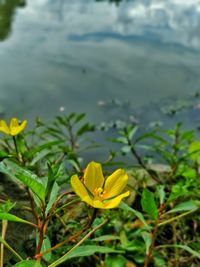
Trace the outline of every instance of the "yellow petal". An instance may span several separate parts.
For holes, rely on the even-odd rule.
[[[113,197],[121,193],[124,188],[126,185],[128,180],[128,176],[126,173],[123,169],[119,169],[117,170],[107,178],[105,183],[104,190],[104,199],[108,199]]]
[[[10,128],[17,127],[19,126],[18,119],[16,118],[12,118],[10,124]]]
[[[14,136],[18,134],[22,131],[23,131],[27,124],[27,122],[25,119],[19,126],[18,119],[14,118],[12,118],[10,125],[10,133],[13,137]]]
[[[88,193],[82,182],[80,180],[77,175],[73,175],[71,178],[70,183],[71,181],[71,185],[76,194],[82,199],[86,197],[89,197]]]
[[[95,200],[91,200],[91,201],[87,199],[88,200],[82,200],[84,201],[91,205],[91,206],[95,208],[104,209],[104,205],[101,201],[97,200],[93,201]]]
[[[87,166],[87,167],[84,174],[84,183],[87,189],[93,194],[94,190],[97,188],[102,188],[104,181],[104,179],[102,171],[101,164],[94,162],[90,162]]]
[[[104,205],[104,209],[108,209],[115,208],[119,205],[122,199],[128,196],[129,196],[130,192],[128,191],[112,199],[107,201]]]
[[[4,120],[0,120],[0,131],[1,131],[7,134],[10,134],[10,132],[9,128]]]
[[[77,175],[73,175],[71,178],[71,185],[76,194],[81,198],[81,200],[85,202],[91,206],[95,207],[96,208],[103,208],[103,203],[98,200],[96,201],[92,200],[89,195],[87,191],[84,186],[80,180]]]

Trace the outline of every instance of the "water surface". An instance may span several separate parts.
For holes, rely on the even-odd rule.
[[[105,115],[98,106],[113,99],[118,99],[123,102],[129,101],[134,108],[144,108],[148,104],[158,103],[161,99],[173,96],[180,98],[199,90],[200,74],[200,0],[164,0],[95,1],[91,0],[27,0],[22,1],[0,0],[0,21],[4,18],[5,23],[0,25],[0,107],[5,110],[7,117],[16,115],[22,118],[32,119],[38,115],[46,119],[51,118],[61,110],[82,112],[86,112],[91,120],[101,120]]]

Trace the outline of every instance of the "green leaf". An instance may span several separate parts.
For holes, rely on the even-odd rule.
[[[9,245],[0,235],[0,243],[4,244],[5,247],[13,254],[21,261],[24,259]]]
[[[19,218],[19,217],[9,213],[4,212],[0,212],[0,220],[6,220],[10,221],[24,223],[33,225],[32,224],[32,223],[23,219]]]
[[[45,157],[52,152],[52,150],[48,148],[49,149],[45,149],[40,152],[37,152],[35,156],[31,162],[30,161],[30,166],[33,166],[39,161]]]
[[[131,146],[126,145],[128,146],[123,146],[121,149],[122,154],[124,155],[130,153],[131,149]]]
[[[192,142],[189,148],[190,158],[195,161],[198,161],[200,158],[200,141],[196,141]]]
[[[158,185],[156,188],[159,195],[160,200],[160,204],[161,206],[164,202],[165,198],[165,194],[164,187],[165,189],[164,185]]]
[[[188,201],[181,203],[176,206],[171,210],[167,213],[173,213],[177,212],[188,211],[198,209],[198,207],[194,202],[190,200],[191,201]]]
[[[115,256],[110,256],[106,257],[105,264],[106,267],[125,267],[127,261],[126,258],[121,255],[117,255]]]
[[[158,217],[158,212],[154,197],[154,194],[146,188],[143,191],[142,196],[141,203],[143,210],[147,213],[150,218],[156,220]]]
[[[142,234],[142,238],[144,239],[146,247],[146,254],[149,254],[149,250],[152,243],[152,237],[150,233],[144,232]]]
[[[66,255],[65,261],[72,258],[77,257],[81,257],[88,256],[92,255],[96,253],[103,253],[101,254],[110,253],[122,253],[122,251],[116,250],[109,247],[103,246],[89,245],[86,245],[78,247],[77,248],[73,250],[70,254]]]
[[[20,181],[25,185],[29,187],[33,192],[34,193],[38,196],[40,200],[44,201],[45,199],[45,188],[39,180],[39,177],[38,177],[33,173],[18,165],[10,160],[6,159],[1,162],[0,163],[0,172],[1,172],[7,175],[12,179]]]
[[[186,251],[195,257],[198,257],[196,258],[200,259],[200,253],[196,251],[189,247],[190,246],[184,245],[175,244],[173,245],[162,245],[158,247],[163,248],[178,248],[182,249]]]
[[[34,260],[26,260],[22,261],[14,265],[13,267],[42,267],[42,265],[38,262]]]
[[[143,213],[141,213],[138,211],[132,208],[122,201],[119,206],[119,208],[123,209],[124,210],[132,212],[136,217],[138,217],[139,220],[146,226],[148,226],[142,214]]]
[[[11,202],[9,199],[5,202],[4,203],[0,203],[0,212],[6,212],[6,213],[10,211],[15,205],[16,203]]]
[[[60,141],[51,141],[41,145],[35,148],[28,154],[28,158],[32,158],[35,154],[40,152],[45,149],[49,149],[53,147],[51,146],[58,146],[56,145],[60,144],[64,142],[62,141],[58,140]]]
[[[123,253],[123,251],[113,249],[109,247],[104,246],[88,245],[84,245],[86,246],[81,246],[74,248],[73,248],[69,251],[63,256],[54,262],[49,265],[49,267],[53,267],[57,266],[62,263],[72,258],[76,258],[81,257],[90,256],[96,253],[103,253],[101,254],[110,253]]]
[[[50,240],[48,236],[45,236],[43,240],[43,241],[40,253],[42,253],[51,248],[51,244]],[[52,254],[50,251],[49,253],[48,253],[41,257],[45,260],[45,261],[50,262]],[[38,236],[37,234],[36,239],[37,245],[38,243],[38,241],[39,237],[38,239],[39,234]]]
[[[60,187],[58,186],[57,182],[54,182],[53,186],[51,190],[50,196],[49,197],[49,201],[46,208],[45,213],[47,215],[52,206],[56,200],[57,198]]]
[[[119,236],[107,235],[102,235],[102,236],[92,239],[92,241],[100,242],[101,241],[116,240],[120,240],[120,237]]]
[[[151,131],[153,132],[146,133],[142,135],[140,135],[137,139],[136,137],[135,143],[137,143],[145,139],[146,139],[150,138],[155,139],[159,141],[163,144],[167,144],[167,141],[163,138],[162,137],[155,134],[155,131]]]
[[[115,143],[119,143],[123,144],[128,145],[128,141],[127,138],[123,137],[120,137],[116,138],[108,138],[108,141]]]
[[[78,130],[76,134],[78,135],[76,136],[81,136],[82,135],[86,132],[94,131],[94,126],[89,124],[90,123],[87,123],[85,124]]]
[[[12,156],[7,153],[8,152],[2,151],[0,151],[0,159],[8,158]]]
[[[78,115],[77,116],[75,120],[75,123],[77,123],[83,119],[84,117],[85,119],[85,113],[82,113]]]

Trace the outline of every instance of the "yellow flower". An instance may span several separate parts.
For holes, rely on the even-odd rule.
[[[120,194],[126,185],[128,180],[128,176],[122,168],[117,170],[105,179],[102,172],[101,164],[94,162],[90,162],[87,166],[86,170],[85,170],[83,178],[83,182],[79,179],[77,175],[73,175],[71,178],[71,185],[76,194],[85,202],[92,206],[96,208],[105,209],[109,209],[117,207],[120,203],[123,198],[129,196],[129,190],[124,193]]]
[[[9,127],[7,124],[4,120],[0,120],[0,131],[5,133],[9,135],[15,136],[19,134],[20,132],[24,130],[27,124],[27,122],[25,119],[20,125],[18,119],[16,118],[12,118]]]

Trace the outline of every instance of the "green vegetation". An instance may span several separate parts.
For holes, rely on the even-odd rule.
[[[173,129],[162,130],[158,125],[142,134],[137,124],[119,121],[98,126],[87,122],[84,114],[72,113],[68,115],[56,117],[53,122],[46,124],[39,119],[36,120],[35,125],[31,130],[26,130],[26,120],[21,124],[14,118],[9,127],[4,121],[0,121],[0,129],[2,133],[0,143],[0,163],[1,181],[0,209],[1,231],[0,241],[1,245],[1,261],[0,266],[32,267],[50,266],[69,266],[76,267],[80,266],[133,267],[158,267],[173,266],[177,267],[200,266],[200,239],[199,235],[200,215],[199,211],[200,203],[199,199],[200,193],[200,142],[195,136],[195,130],[184,130],[180,123],[176,124]],[[104,150],[104,159],[102,163],[105,178],[119,168],[124,170],[128,175],[128,183],[124,191],[130,191],[130,195],[121,202],[117,207],[110,209],[94,208],[95,204],[91,202],[93,207],[80,199],[71,188],[70,181],[71,177],[77,174],[81,181],[85,176],[85,168],[90,161],[99,161],[99,155]],[[95,138],[99,131],[107,131],[105,142],[97,142]],[[100,197],[103,191],[98,191]],[[90,191],[86,194],[91,196]]]
[[[25,0],[0,0],[0,40],[5,40],[9,35],[11,31],[12,24],[14,13],[15,15],[15,10],[17,7],[21,7],[25,6]]]

